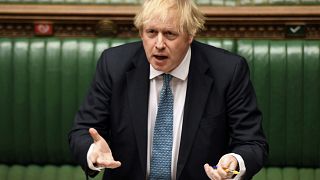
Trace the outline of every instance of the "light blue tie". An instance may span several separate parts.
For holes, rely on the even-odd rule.
[[[154,129],[153,140],[153,145],[151,157],[150,170],[150,180],[167,180],[171,179],[171,165],[173,134],[173,95],[169,83],[172,78],[171,74],[163,74],[163,86],[161,90],[160,97],[160,101],[158,105],[158,110]]]

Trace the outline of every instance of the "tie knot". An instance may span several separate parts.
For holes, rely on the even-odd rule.
[[[171,81],[172,77],[172,75],[168,74],[164,74],[162,75],[163,77],[164,85],[167,86],[168,86],[170,81]]]

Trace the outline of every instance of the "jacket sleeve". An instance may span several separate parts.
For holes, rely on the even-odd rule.
[[[91,144],[94,143],[89,133],[89,128],[95,128],[99,133],[102,137],[107,138],[109,132],[108,125],[108,121],[110,112],[110,108],[109,104],[111,96],[111,80],[106,62],[105,55],[104,57],[105,51],[101,56],[97,64],[95,75],[91,83],[91,85],[82,105],[76,114],[73,126],[68,136],[69,140],[70,149],[75,161],[80,165],[87,175],[94,176],[99,172],[97,171],[90,170],[87,164],[87,153]]]
[[[257,102],[255,93],[250,78],[249,69],[245,59],[241,59],[235,67],[232,78],[227,93],[227,100],[228,118],[230,131],[231,141],[231,152],[241,155],[244,161],[246,168],[246,172],[243,179],[251,179],[253,175],[257,173],[262,167],[266,161],[268,154],[268,146],[262,127],[262,115],[257,106]]]

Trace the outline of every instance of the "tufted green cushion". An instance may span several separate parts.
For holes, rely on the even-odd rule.
[[[290,167],[282,168],[268,167],[270,168],[265,168],[260,171],[253,179],[254,180],[317,180],[320,178],[319,173],[320,169],[319,168],[315,169],[309,168],[298,168]]]
[[[0,163],[25,165],[32,164],[50,164],[54,165],[73,164],[67,142],[67,133],[71,126],[75,113],[85,94],[95,69],[95,65],[103,49],[110,47],[137,40],[138,39],[124,39],[66,38],[0,38],[0,155]],[[319,170],[313,171],[312,168],[320,166],[320,143],[317,139],[319,135],[320,123],[318,119],[320,115],[320,57],[320,41],[304,40],[241,40],[202,38],[202,42],[229,50],[238,53],[246,58],[250,67],[252,80],[257,94],[259,105],[264,115],[263,125],[270,145],[270,156],[268,165],[275,167],[286,167],[283,169],[271,168],[262,171],[256,176],[267,179],[276,178],[294,179],[298,177],[306,179],[319,177]],[[18,178],[22,175],[31,179],[39,175],[39,167],[35,165],[27,168],[26,172],[19,166],[10,166],[10,170],[5,166],[0,166],[0,175]],[[41,167],[41,173],[53,175],[46,178],[53,179],[74,172],[69,166],[62,166],[59,171],[64,173],[57,173],[54,166]],[[12,172],[19,171],[17,175]],[[72,176],[78,176],[78,172]]]
[[[26,166],[16,165],[10,166],[1,164],[0,167],[0,179],[3,180],[45,180],[85,180],[85,175],[81,168],[77,166],[72,166],[68,165],[58,166],[47,165],[43,166],[35,165],[30,165]],[[96,180],[102,179],[102,173],[99,173],[95,178],[91,178],[89,179]]]
[[[0,163],[9,163],[28,164],[32,163],[43,164],[57,164],[72,163],[71,156],[69,152],[67,141],[67,133],[70,129],[73,121],[74,115],[86,92],[94,72],[96,63],[102,51],[107,48],[138,40],[139,39],[105,39],[83,38],[65,38],[61,39],[55,38],[0,38],[0,69],[0,92],[2,95],[0,102],[0,134],[1,132],[0,149]],[[205,39],[208,43],[231,50],[235,50],[234,44],[234,40],[223,40]]]
[[[320,78],[320,41],[301,41],[297,40],[293,41],[278,41],[259,40],[255,41],[249,40],[239,40],[237,43],[237,52],[247,58],[248,62],[250,66],[252,79],[257,93],[258,101],[264,115],[263,125],[266,132],[270,147],[269,165],[276,166],[295,166],[320,167],[320,150],[319,152],[320,142],[316,139],[319,135],[320,123],[318,119],[320,115]]]
[[[11,166],[0,164],[0,179],[3,180],[34,180],[38,179],[55,180],[85,180],[85,176],[83,172],[80,167],[76,166],[64,165],[60,166],[44,165],[46,166],[32,165],[25,166],[15,165]],[[298,168],[290,167],[282,168],[271,167],[267,168],[263,168],[252,180],[319,180],[320,176],[320,168],[315,169],[311,168]],[[99,173],[96,177],[90,179],[97,180],[102,178],[102,173]]]
[[[0,165],[0,178],[5,180],[6,178],[7,180],[8,170],[9,169],[7,165],[1,164]]]

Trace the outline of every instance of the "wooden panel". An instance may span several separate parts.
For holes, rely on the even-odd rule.
[[[132,23],[135,13],[139,10],[139,6],[133,5],[72,5],[41,5],[27,4],[23,5],[15,4],[1,4],[0,9],[0,37],[6,37],[23,36],[30,37],[34,36],[34,24],[53,24],[54,32],[53,36],[64,37],[91,37],[102,36],[125,37],[138,37],[138,32]],[[206,30],[200,33],[199,36],[204,37],[233,38],[251,38],[284,39],[289,37],[286,34],[289,25],[297,26],[301,26],[305,32],[303,36],[297,38],[314,39],[320,39],[320,15],[319,6],[251,6],[229,7],[199,6],[206,17]]]

